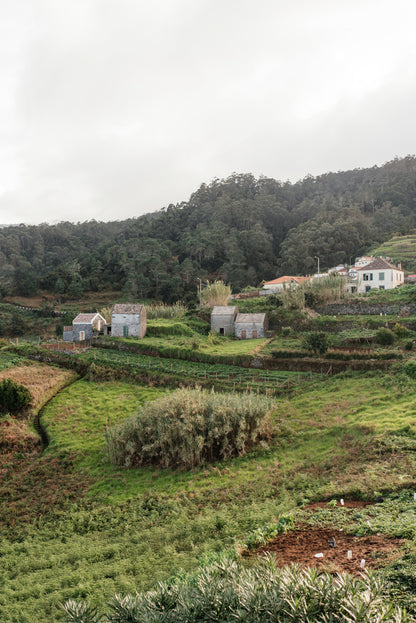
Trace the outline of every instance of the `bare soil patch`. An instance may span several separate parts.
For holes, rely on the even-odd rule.
[[[256,550],[256,554],[270,553],[275,555],[278,566],[283,566],[296,563],[306,567],[314,567],[330,572],[347,572],[353,575],[357,575],[369,568],[377,568],[382,567],[401,555],[400,549],[405,541],[395,538],[389,538],[379,534],[360,537],[344,533],[343,530],[327,528],[315,528],[307,526],[298,526],[297,528],[284,534],[279,535],[270,543]],[[347,551],[351,551],[351,560],[347,556]],[[365,560],[365,567],[361,567],[361,560]],[[316,554],[323,554],[317,558]]]

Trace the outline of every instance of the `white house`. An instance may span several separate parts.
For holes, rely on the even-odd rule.
[[[404,283],[404,272],[401,268],[400,264],[396,267],[383,258],[378,258],[364,266],[357,268],[357,293],[364,293],[374,289],[380,290],[396,288]]]
[[[301,284],[301,283],[309,280],[309,277],[301,276],[283,276],[278,278],[264,283],[263,288],[265,290],[276,293],[281,292],[286,288],[295,287]]]

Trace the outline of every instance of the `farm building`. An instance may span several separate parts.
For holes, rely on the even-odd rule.
[[[221,335],[234,335],[234,327],[235,319],[237,315],[238,311],[237,307],[233,306],[214,306],[211,313],[211,332],[215,332]]]
[[[129,337],[129,336],[141,338],[145,336],[147,325],[145,305],[140,304],[115,304],[111,316],[111,335],[114,337]]]
[[[106,322],[104,318],[98,313],[82,313],[77,315],[72,322],[72,327],[65,326],[63,332],[63,341],[83,341],[91,338],[95,335],[103,332]]]
[[[265,313],[238,313],[235,322],[235,336],[240,339],[249,339],[264,338],[267,327],[267,318]]]
[[[263,338],[267,329],[267,318],[265,313],[250,313],[240,314],[236,306],[214,306],[211,315],[211,331],[224,335],[234,335],[240,339],[250,339]]]

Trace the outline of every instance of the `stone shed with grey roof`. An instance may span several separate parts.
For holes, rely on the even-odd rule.
[[[235,328],[235,336],[240,339],[249,339],[264,338],[267,330],[267,317],[265,313],[238,313],[236,317],[234,326]]]
[[[76,316],[72,322],[72,327],[64,326],[63,335],[63,341],[83,341],[91,338],[95,335],[102,333],[106,324],[105,318],[98,313],[81,313]]]
[[[234,335],[234,324],[238,311],[237,307],[233,306],[214,306],[211,313],[211,332],[215,332],[221,335]]]
[[[134,337],[143,338],[145,335],[147,326],[146,311],[145,306],[141,304],[115,304],[111,316],[111,333],[112,337]]]

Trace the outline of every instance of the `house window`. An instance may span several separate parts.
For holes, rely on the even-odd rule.
[[[129,327],[125,325],[124,327],[123,325],[123,337],[128,337],[129,333]]]
[[[369,276],[370,280],[373,280],[373,275],[371,272]]]
[[[385,274],[384,272],[380,272],[379,275],[379,280],[382,281],[383,279],[383,282],[385,278]]]
[[[365,289],[366,292],[369,292],[371,290],[371,286],[366,286]]]
[[[363,275],[363,281],[368,281],[369,279],[369,275],[365,273]]]
[[[379,286],[379,290],[384,290],[385,289],[384,284],[383,286]]]

